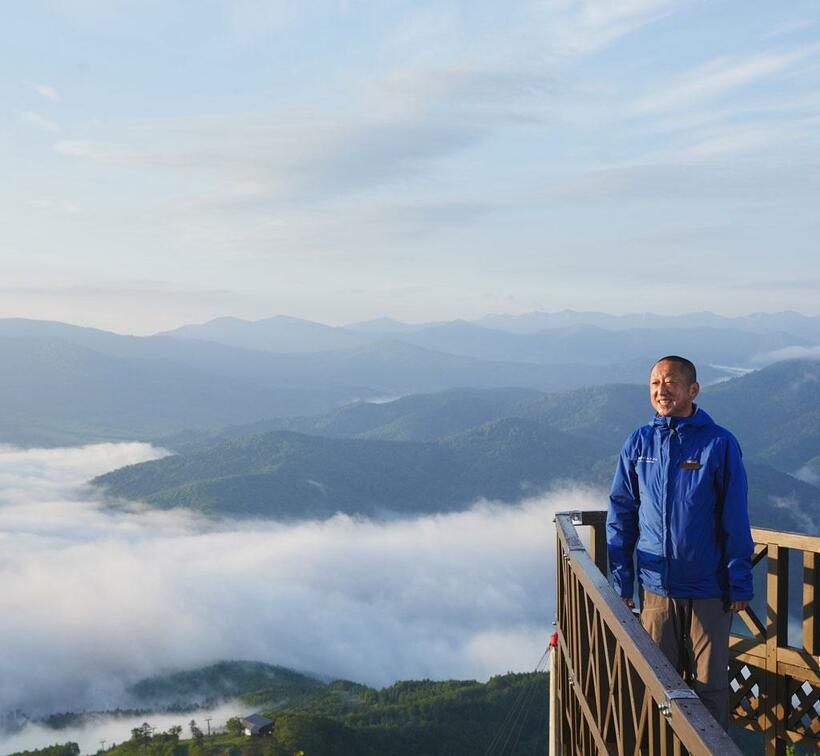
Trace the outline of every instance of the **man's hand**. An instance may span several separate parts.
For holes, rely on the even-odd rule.
[[[628,608],[633,609],[635,608],[635,603],[632,597],[622,597],[623,602]]]
[[[746,609],[750,602],[747,600],[737,600],[731,602],[729,607],[732,612],[738,613]]]

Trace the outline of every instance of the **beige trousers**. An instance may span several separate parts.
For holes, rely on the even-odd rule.
[[[728,730],[729,716],[728,683],[729,641],[732,613],[722,599],[683,599],[663,597],[644,590],[642,597],[641,623],[670,662],[691,686],[724,730]]]

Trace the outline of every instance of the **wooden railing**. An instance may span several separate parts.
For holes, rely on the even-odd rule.
[[[754,566],[765,564],[765,621],[753,607],[740,614],[748,634],[732,634],[730,641],[731,706],[735,723],[747,729],[763,733],[766,756],[785,754],[787,741],[820,749],[820,624],[818,620],[818,601],[820,597],[820,537],[756,528],[752,528],[755,545]],[[789,646],[789,589],[790,559],[793,552],[802,553],[802,642],[800,646]]]
[[[553,752],[567,754],[719,754],[733,756],[741,753],[654,643],[608,584],[604,511],[557,514],[556,622],[557,630],[555,704],[558,722],[551,733]],[[741,614],[751,636],[731,635],[731,704],[736,724],[764,733],[766,755],[785,753],[786,741],[817,744],[820,733],[820,677],[818,673],[818,625],[816,619],[820,538],[755,529],[755,565],[768,556],[766,624],[762,623],[752,608]],[[788,647],[788,550],[798,549],[804,552],[803,611],[803,649]],[[589,552],[575,528],[579,525],[591,527]]]

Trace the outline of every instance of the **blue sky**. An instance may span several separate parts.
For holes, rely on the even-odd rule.
[[[58,319],[140,334],[222,315],[256,318],[282,313],[336,324],[383,315],[414,321],[569,308],[674,313],[706,309],[728,314],[789,309],[820,315],[820,215],[820,5],[816,2],[680,2],[657,0],[556,0],[552,2],[286,2],[224,1],[35,0],[7,5],[0,37],[2,167],[0,315]]]

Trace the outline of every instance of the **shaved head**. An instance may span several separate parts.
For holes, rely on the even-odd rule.
[[[662,362],[669,362],[676,363],[680,366],[683,376],[689,385],[693,384],[697,382],[697,372],[694,363],[683,357],[675,355],[668,355],[657,360],[653,365],[653,369]]]
[[[694,365],[687,359],[675,356],[670,356],[658,360],[653,367],[650,376],[650,400],[658,416],[689,417],[695,409],[693,403],[699,392]]]

